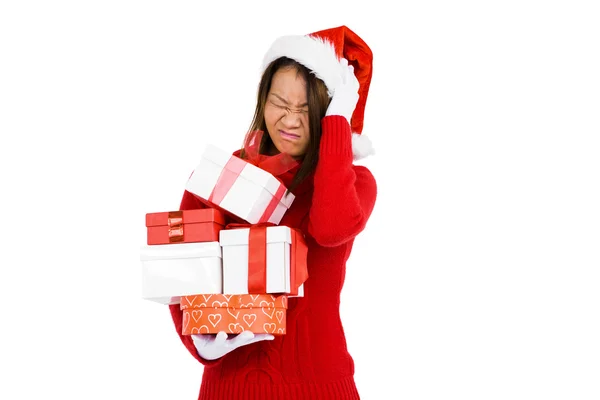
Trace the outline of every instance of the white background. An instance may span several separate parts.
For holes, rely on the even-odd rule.
[[[266,2],[126,1],[6,1],[0,6],[1,262],[0,399],[195,399],[203,369],[180,343],[166,307],[141,300],[139,248],[145,241],[144,213],[177,209],[186,180],[199,158],[199,151],[208,141],[231,151],[239,145],[251,119],[262,56],[275,37],[346,25],[364,38],[374,51],[374,73],[362,132],[372,139],[378,154],[364,161],[379,181],[377,206],[349,261],[341,311],[350,351],[356,361],[356,381],[363,399],[471,399],[600,399],[600,210],[600,56],[600,15],[591,1],[413,2]]]

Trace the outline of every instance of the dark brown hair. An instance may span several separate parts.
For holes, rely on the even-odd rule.
[[[303,77],[306,82],[306,86],[308,109],[308,119],[310,139],[306,153],[301,161],[301,165],[288,190],[292,191],[296,187],[315,170],[318,160],[321,135],[321,120],[325,114],[330,101],[327,89],[323,81],[318,78],[306,67],[292,59],[286,57],[282,57],[273,61],[265,70],[260,81],[257,94],[257,103],[253,119],[248,133],[259,130],[264,132],[260,145],[260,154],[271,154],[276,151],[275,147],[268,133],[264,118],[265,106],[271,86],[272,78],[278,70],[288,68],[295,69],[299,75]],[[240,154],[244,159],[244,151]]]

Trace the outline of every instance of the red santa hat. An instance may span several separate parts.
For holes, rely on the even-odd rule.
[[[280,37],[272,45],[265,55],[263,62],[263,72],[270,63],[281,57],[291,58],[305,66],[324,82],[331,98],[336,88],[341,82],[341,66],[340,59],[345,58],[354,68],[354,73],[360,85],[359,92],[359,99],[351,118],[352,144],[354,159],[360,159],[375,153],[370,140],[362,134],[365,106],[372,75],[372,52],[366,43],[356,34],[345,26],[341,26],[316,32],[306,35],[293,35]]]

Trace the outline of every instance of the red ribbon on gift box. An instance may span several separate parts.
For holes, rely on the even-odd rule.
[[[235,182],[240,174],[247,164],[241,159],[232,155],[222,170],[220,175],[208,199],[209,202],[216,204],[220,204]]]
[[[242,224],[232,223],[227,225],[224,229],[249,228],[248,257],[248,294],[262,294],[267,293],[266,289],[267,271],[267,228],[276,225],[269,222],[255,224]],[[289,295],[297,295],[299,287],[308,278],[307,263],[307,255],[308,249],[302,233],[294,228],[290,228],[292,241],[291,245],[290,264],[290,290]]]
[[[169,242],[172,243],[178,243],[184,241],[184,219],[183,211],[173,211],[168,213],[167,221]]]

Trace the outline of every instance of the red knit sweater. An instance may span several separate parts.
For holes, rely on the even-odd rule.
[[[279,224],[301,229],[306,236],[308,247],[308,279],[304,285],[304,298],[289,298],[287,314],[287,333],[270,341],[263,341],[240,347],[217,360],[208,361],[199,357],[190,336],[181,336],[182,314],[177,305],[171,305],[170,309],[176,329],[186,348],[204,367],[199,396],[199,400],[272,400],[277,399],[296,400],[354,400],[360,398],[355,385],[353,360],[348,351],[339,312],[340,296],[345,277],[346,262],[350,254],[355,236],[363,230],[375,204],[377,189],[374,177],[366,167],[353,165],[350,128],[344,117],[330,116],[322,120],[322,136],[318,166],[315,172],[294,191],[296,198]],[[203,204],[189,193],[185,191],[180,209],[204,208]],[[278,177],[288,186],[298,168]]]

